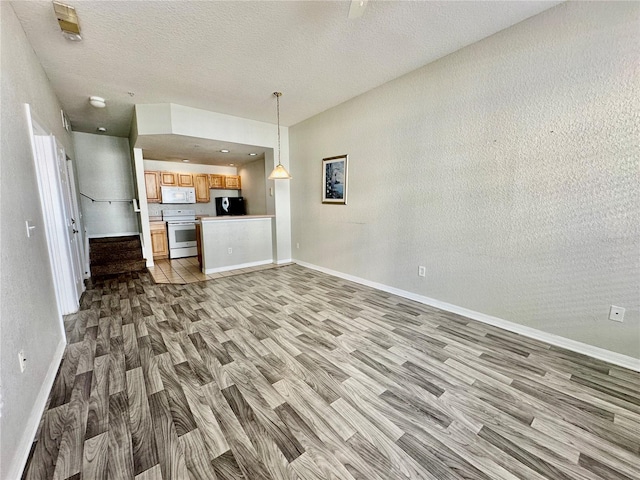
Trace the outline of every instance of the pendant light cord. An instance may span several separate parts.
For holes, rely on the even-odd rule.
[[[281,144],[280,121],[280,116],[279,99],[282,94],[281,92],[273,92],[273,94],[276,98],[277,102],[277,137],[278,159],[278,163],[269,176],[268,179],[273,180],[279,179],[280,180],[284,179],[289,181],[292,177],[281,163]]]
[[[278,147],[278,165],[281,165],[281,155],[280,134],[280,122],[279,103],[279,99],[282,94],[281,92],[274,92],[273,96],[276,96],[277,102],[277,125]]]

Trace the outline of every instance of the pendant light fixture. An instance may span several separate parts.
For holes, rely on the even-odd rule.
[[[269,176],[268,179],[273,180],[279,179],[283,179],[288,180],[292,178],[291,176],[285,168],[281,163],[280,131],[279,97],[283,94],[280,92],[275,92],[272,94],[276,97],[277,103],[277,127],[278,149],[278,163]]]

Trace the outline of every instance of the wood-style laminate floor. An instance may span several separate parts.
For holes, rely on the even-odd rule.
[[[640,479],[640,374],[296,265],[185,285],[155,284],[148,274],[132,274],[97,282],[83,295],[80,312],[65,319],[69,342],[23,477],[29,479],[344,479]]]

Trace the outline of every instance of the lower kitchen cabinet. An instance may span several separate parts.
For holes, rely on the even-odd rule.
[[[153,257],[154,259],[163,259],[168,258],[169,252],[166,222],[150,222],[151,238]]]

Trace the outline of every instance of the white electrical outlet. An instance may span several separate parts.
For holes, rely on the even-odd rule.
[[[23,349],[18,353],[21,373],[22,373],[25,371],[26,367],[26,360]]]
[[[419,276],[422,277],[426,277],[426,267],[424,266],[419,266],[418,273]]]
[[[228,249],[228,254],[232,254],[232,249],[230,246]]]
[[[623,322],[625,312],[625,308],[619,307],[612,305],[611,304],[609,316],[609,320],[620,322]]]
[[[300,248],[300,244],[298,243],[296,243],[296,248],[299,249]]]

